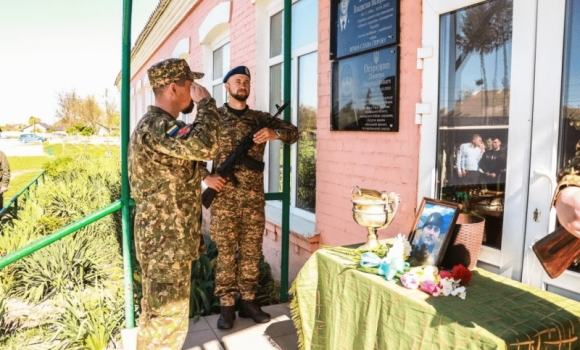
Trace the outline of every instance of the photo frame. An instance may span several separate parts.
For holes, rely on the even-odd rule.
[[[409,263],[413,266],[428,265],[439,266],[444,256],[447,246],[449,243],[458,217],[461,210],[461,204],[457,203],[428,198],[424,197],[422,201],[417,213],[409,239],[412,249],[409,259]]]

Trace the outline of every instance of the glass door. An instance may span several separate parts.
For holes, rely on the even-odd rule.
[[[568,160],[578,135],[569,122],[580,120],[580,80],[574,72],[580,71],[580,56],[575,58],[574,35],[576,6],[580,0],[491,0],[487,1],[461,0],[448,2],[425,0],[423,23],[423,48],[432,48],[433,57],[423,59],[423,103],[432,105],[431,114],[422,116],[418,202],[423,196],[462,203],[464,212],[485,217],[485,235],[477,266],[513,279],[576,298],[572,290],[580,291],[579,274],[570,270],[561,278],[550,280],[535,257],[531,245],[556,227],[555,216],[550,204],[557,168]]]
[[[580,300],[580,269],[573,266],[561,276],[555,279],[548,278],[529,246],[555,228],[557,224],[554,211],[550,207],[557,171],[573,157],[576,144],[580,139],[580,61],[580,0],[538,0],[538,7],[536,74],[534,88],[534,103],[530,167],[529,200],[527,210],[523,281],[542,288]]]

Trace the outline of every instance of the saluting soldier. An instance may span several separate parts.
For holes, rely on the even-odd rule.
[[[277,118],[269,128],[263,128],[254,134],[254,145],[248,150],[248,157],[254,159],[253,166],[238,164],[234,175],[239,182],[238,186],[216,174],[212,174],[202,166],[202,178],[208,187],[214,188],[217,192],[211,208],[211,217],[210,234],[217,247],[218,253],[215,294],[220,297],[221,313],[217,326],[221,329],[232,329],[235,316],[235,295],[239,293],[241,298],[238,316],[245,318],[251,318],[257,323],[269,322],[271,315],[262,311],[255,299],[259,278],[259,263],[262,253],[263,234],[265,226],[265,206],[263,172],[263,158],[266,142],[276,140],[289,144],[295,143],[299,139],[298,129],[292,124]],[[242,139],[254,129],[256,125],[268,118],[270,114],[249,109],[246,101],[250,93],[250,70],[244,66],[238,66],[227,73],[223,80],[230,101],[219,108],[221,134],[219,154],[214,159],[213,168],[217,169],[236,148]],[[239,257],[236,262],[236,251]]]
[[[203,73],[193,72],[184,59],[166,59],[150,67],[147,72],[155,97],[155,105],[150,106],[135,128],[130,140],[129,151],[129,178],[136,207],[134,231],[136,253],[142,269],[143,296],[141,302],[142,310],[137,338],[137,349],[181,349],[187,333],[191,274],[191,262],[199,257],[201,233],[200,225],[201,203],[201,182],[198,161],[211,159],[216,156],[219,144],[219,120],[215,101],[206,89],[193,81],[203,77]],[[190,113],[196,101],[198,110],[195,122],[189,126],[176,119],[180,112]]]

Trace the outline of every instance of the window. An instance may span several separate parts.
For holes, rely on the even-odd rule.
[[[507,157],[510,92],[510,74],[513,2],[496,0],[482,3],[440,16],[441,37],[438,121],[437,170],[437,194],[440,199],[463,203],[463,210],[476,213],[486,219],[486,233],[483,244],[501,249],[503,218],[503,207]]]
[[[291,167],[291,201],[292,213],[301,216],[312,218],[315,211],[316,147],[316,122],[318,74],[317,68],[318,18],[318,5],[317,0],[299,0],[292,5],[292,46],[291,79],[292,83],[291,92],[291,122],[298,127],[301,137],[297,143],[292,145],[290,161]],[[275,111],[275,104],[281,104],[283,97],[283,10],[270,15],[270,57],[269,62],[270,84],[270,111]],[[277,192],[281,191],[282,171],[282,144],[278,142],[271,142],[269,146],[269,164],[267,188],[269,192]]]
[[[225,74],[229,71],[230,67],[230,44],[228,43],[224,45],[213,51],[213,59],[212,82],[212,95],[216,101],[216,106],[222,106],[227,100],[223,82],[222,81]]]

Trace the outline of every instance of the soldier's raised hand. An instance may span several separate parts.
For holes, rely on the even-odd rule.
[[[190,89],[190,93],[192,100],[196,103],[197,103],[202,99],[207,97],[211,97],[211,95],[207,89],[201,85],[194,82],[192,82]]]

